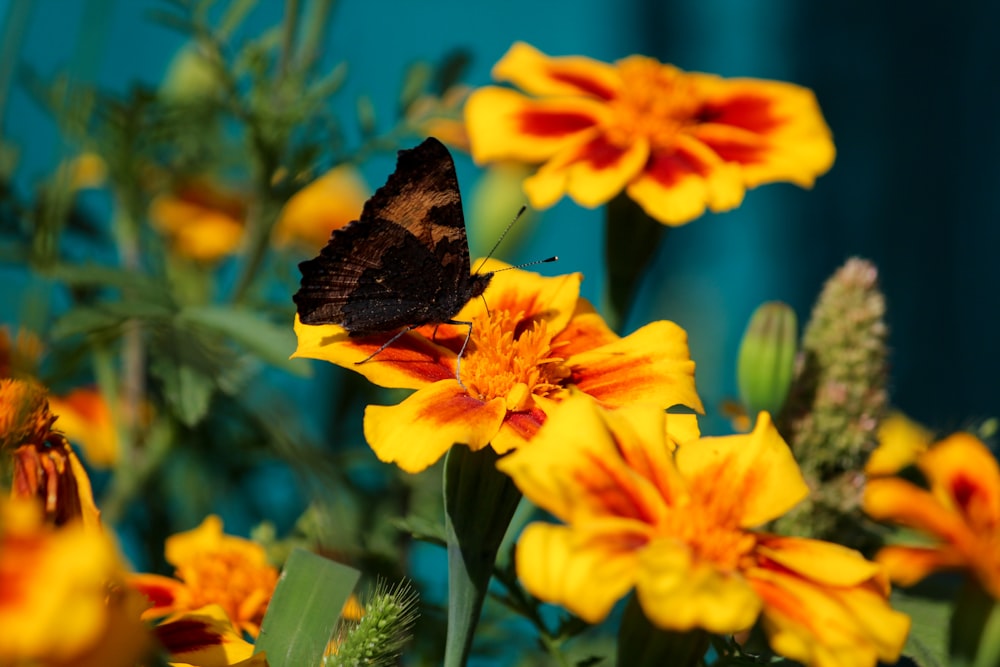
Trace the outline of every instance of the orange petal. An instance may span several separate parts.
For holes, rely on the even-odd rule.
[[[510,159],[530,163],[542,162],[595,134],[596,128],[608,112],[601,104],[584,99],[535,100],[512,90],[495,87],[484,87],[472,93],[465,105],[465,117],[472,157],[477,164]]]
[[[574,273],[548,277],[533,272],[517,269],[505,270],[511,265],[495,260],[488,260],[482,265],[481,272],[502,271],[494,276],[482,299],[471,300],[454,319],[461,320],[471,320],[475,314],[487,307],[490,312],[503,311],[520,315],[524,320],[545,319],[549,332],[559,332],[566,327],[574,313],[583,276],[579,273]],[[446,332],[446,327],[442,324],[441,331]],[[480,266],[477,261],[474,266]],[[462,336],[465,330],[461,328]]]
[[[237,633],[223,610],[218,605],[209,605],[195,611],[175,615],[154,628],[154,632],[162,645],[171,656],[172,660],[200,667],[226,667],[250,658],[254,647]]]
[[[932,447],[918,459],[918,465],[928,480],[932,491],[939,501],[959,512],[975,532],[984,534],[1000,530],[1000,468],[995,457],[983,443],[969,433],[956,433]]]
[[[400,337],[370,360],[364,363],[359,363],[375,352],[396,333],[392,332],[352,339],[342,327],[335,325],[303,325],[296,314],[294,326],[299,345],[291,357],[309,358],[327,361],[359,373],[374,383],[384,387],[417,389],[440,380],[455,378],[455,362],[454,353],[444,347],[433,343],[418,333],[412,331]]]
[[[676,405],[684,405],[700,412],[704,410],[695,388],[694,376],[695,364],[690,358],[686,332],[674,323],[666,321],[658,321],[649,324],[622,339],[570,357],[567,362],[573,370],[573,382],[576,387],[609,406],[614,407],[635,403],[649,403],[665,408]]]
[[[809,188],[818,176],[830,169],[836,156],[830,131],[823,118],[814,94],[808,89],[784,82],[749,79],[724,79],[715,75],[692,74],[705,100],[697,115],[704,121],[692,129],[693,135],[710,147],[722,160],[741,164],[743,180],[747,187],[775,181],[789,181]]]
[[[879,587],[866,584],[850,587],[821,586],[778,570],[754,571],[747,576],[764,603],[763,613],[764,625],[772,647],[780,654],[807,664],[852,667],[869,667],[879,660],[889,663],[895,663],[906,639],[910,623],[907,616],[891,609]]]
[[[519,489],[534,503],[567,522],[573,522],[577,517],[614,516],[655,524],[665,513],[665,504],[652,479],[642,477],[642,472],[629,468],[617,441],[618,434],[612,432],[605,420],[607,415],[588,397],[576,393],[551,409],[546,421],[529,446],[521,448],[498,462],[498,468],[513,478]],[[658,445],[665,451],[663,421],[656,427],[654,418],[647,418],[641,424],[654,424],[650,447]],[[633,433],[622,436],[634,447],[638,437]],[[615,426],[624,427],[625,423],[618,421]],[[638,430],[649,430],[640,424]]]
[[[876,556],[876,561],[883,566],[892,581],[902,586],[912,586],[936,571],[964,567],[967,563],[966,558],[951,547],[921,547],[889,546],[881,549]]]
[[[142,614],[143,619],[159,618],[178,610],[189,607],[190,593],[182,582],[165,576],[152,574],[136,574],[128,576],[127,585],[141,594],[149,601],[150,605]]]
[[[808,495],[809,490],[789,449],[773,425],[768,414],[762,411],[752,433],[699,439],[679,447],[675,455],[676,463],[684,478],[710,494],[725,493],[738,504],[740,526],[747,528],[759,525],[780,516]]]
[[[281,211],[273,232],[276,243],[283,244],[298,240],[319,251],[329,239],[331,232],[360,217],[361,210],[370,193],[369,189],[357,167],[350,164],[341,164],[325,173],[290,197]]]
[[[506,410],[504,398],[500,398],[484,403],[469,396],[455,379],[434,383],[416,392],[396,406],[368,406],[365,411],[364,424],[365,436],[370,446],[380,460],[395,463],[406,472],[416,473],[435,463],[453,444],[463,444],[476,451],[487,445],[500,429]]]
[[[668,422],[683,415],[667,415],[663,410],[644,405],[634,405],[606,411],[602,416],[613,433],[617,449],[629,468],[650,481],[656,486],[661,496],[668,505],[675,505],[679,494],[684,493],[684,484],[674,464],[671,450],[666,441],[666,435],[669,431]]]
[[[901,479],[895,478],[877,478],[869,481],[866,485],[863,500],[863,506],[866,513],[873,518],[880,521],[890,521],[926,532],[943,541],[963,545],[963,550],[968,551],[975,540],[959,515],[944,506],[929,492]]]
[[[879,565],[865,559],[859,552],[840,545],[819,540],[791,537],[770,536],[766,535],[759,538],[757,553],[804,578],[826,585],[841,586],[853,586],[877,578],[881,572]]]
[[[652,542],[641,550],[636,586],[639,601],[645,614],[654,625],[667,629],[683,631],[698,627],[717,633],[729,634],[750,627],[758,615],[761,603],[755,592],[738,573],[717,570],[709,562],[697,560],[687,546],[674,540],[661,539]]]
[[[605,618],[615,603],[624,596],[633,585],[636,568],[636,555],[632,545],[637,539],[629,536],[627,525],[603,527],[604,531],[579,533],[568,528],[540,523],[533,523],[526,527],[519,539],[516,551],[516,565],[519,577],[527,590],[540,599],[563,606],[590,623],[597,623]]]
[[[509,82],[527,92],[541,96],[586,96],[606,101],[614,98],[622,82],[615,66],[585,57],[577,56],[550,57],[526,43],[516,42],[494,67],[491,73],[496,80]]]
[[[553,344],[558,346],[559,354],[566,359],[581,353],[621,339],[606,323],[590,302],[585,299],[579,298],[571,319],[567,325],[553,340]]]
[[[709,148],[693,138],[680,136],[671,152],[654,152],[642,173],[628,185],[626,192],[653,218],[669,225],[681,225],[694,219],[704,213],[706,206],[717,212],[734,208],[742,202],[745,190],[739,166],[725,162]]]
[[[607,202],[624,189],[626,185],[640,174],[649,156],[650,146],[645,138],[637,137],[624,147],[612,143],[603,135],[596,135],[584,143],[566,148],[557,154],[524,182],[524,190],[535,208],[548,208],[566,194],[583,207],[594,208]]]

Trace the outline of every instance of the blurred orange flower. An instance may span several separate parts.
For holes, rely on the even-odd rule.
[[[129,585],[145,595],[153,605],[142,616],[147,619],[159,618],[167,615],[193,611],[210,604],[217,604],[222,608],[235,628],[256,637],[278,578],[278,570],[268,563],[264,547],[250,540],[224,534],[221,519],[211,514],[197,528],[168,537],[165,548],[166,560],[175,567],[175,578],[151,574],[131,575]]]
[[[118,434],[110,408],[100,391],[94,387],[76,388],[64,396],[49,396],[50,409],[58,415],[58,426],[67,439],[79,446],[86,460],[93,466],[104,468],[112,467],[118,461],[120,444]]]
[[[116,550],[103,532],[90,530],[79,521],[73,521],[58,528],[47,525],[38,505],[26,499],[0,500],[0,665],[100,667],[135,665],[152,643],[140,619],[136,601],[117,588],[123,576],[122,565]]]
[[[784,514],[809,493],[788,447],[764,412],[750,434],[692,440],[687,424],[674,425],[677,416],[643,405],[602,412],[590,401],[574,395],[556,407],[531,444],[498,461],[498,468],[509,475],[527,498],[566,524],[533,523],[525,528],[517,544],[515,567],[526,588],[540,599],[561,604],[590,623],[604,619],[617,601],[635,587],[639,604],[652,624],[678,632],[700,627],[714,633],[733,633],[750,628],[760,615],[774,650],[809,665],[872,666],[879,660],[893,662],[901,652],[910,619],[887,606],[888,585],[878,566],[843,546],[810,539],[782,537],[753,529]]]
[[[94,502],[89,477],[64,436],[52,427],[57,418],[51,413],[45,389],[33,381],[0,378],[0,449],[12,456],[14,463],[13,496],[24,498],[35,498],[40,502],[48,521],[59,527],[78,518],[89,528],[97,528],[99,524],[99,512]]]
[[[213,262],[238,251],[241,245],[246,222],[247,206],[245,197],[237,192],[225,189],[207,177],[179,183],[173,191],[156,196],[150,204],[149,215],[153,225],[168,238],[174,251],[182,256],[204,262]]]
[[[916,464],[929,484],[928,490],[901,478],[887,477],[870,480],[865,491],[863,508],[872,518],[899,524],[926,533],[935,543],[923,546],[889,546],[882,549],[875,559],[887,568],[893,581],[906,586],[914,584],[933,572],[944,569],[965,569],[972,573],[990,595],[1000,599],[1000,467],[991,451],[977,438],[967,433],[957,433],[935,444],[917,457]]]
[[[579,297],[580,273],[549,278],[515,268],[495,274],[482,299],[470,301],[454,319],[473,322],[471,341],[461,360],[461,384],[456,378],[457,354],[466,338],[466,326],[429,325],[409,331],[365,364],[356,364],[380,348],[395,332],[352,338],[338,325],[309,326],[295,320],[298,347],[293,356],[325,360],[360,373],[371,381],[386,387],[418,390],[397,406],[367,406],[363,427],[367,441],[381,461],[393,462],[407,472],[419,472],[434,463],[456,442],[476,450],[489,446],[503,454],[530,439],[544,420],[550,407],[567,396],[573,387],[611,408],[639,402],[655,404],[661,409],[680,404],[699,411],[703,408],[695,389],[694,362],[690,360],[686,332],[671,321],[652,322],[622,339],[612,332],[587,301]],[[502,262],[490,261],[480,268],[483,273],[507,268]]]
[[[331,232],[359,218],[363,205],[371,193],[357,168],[349,164],[342,164],[330,170],[300,190],[288,200],[279,216],[274,232],[274,239],[277,244],[284,245],[297,241],[317,252],[328,242]]]
[[[567,194],[581,206],[594,207],[607,202],[623,190],[653,218],[670,225],[681,225],[703,214],[706,206],[717,213],[740,205],[746,190],[768,182],[789,181],[807,188],[832,166],[835,152],[830,133],[812,91],[789,83],[752,79],[727,79],[711,74],[689,73],[647,57],[631,56],[610,65],[584,57],[550,57],[524,43],[515,43],[493,69],[494,79],[513,83],[529,95],[505,88],[487,86],[472,93],[465,107],[471,153],[478,164],[508,159],[541,165],[536,174],[525,181],[524,188],[534,208],[548,208]]]

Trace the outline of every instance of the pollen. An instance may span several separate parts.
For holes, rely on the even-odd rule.
[[[473,323],[474,350],[466,356],[462,373],[470,394],[484,401],[500,397],[506,399],[508,412],[528,410],[533,396],[547,396],[561,389],[570,376],[569,369],[558,355],[545,321],[527,318],[523,312],[496,311],[490,316],[483,314],[476,317]]]
[[[605,128],[606,135],[611,142],[621,147],[627,147],[640,137],[646,138],[652,147],[658,149],[669,149],[676,144],[678,134],[695,122],[697,110],[700,104],[693,81],[680,70],[647,57],[635,56],[622,60],[618,66],[623,85],[619,95],[610,103],[613,113]]]

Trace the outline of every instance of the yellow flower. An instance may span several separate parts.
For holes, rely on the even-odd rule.
[[[681,225],[701,215],[707,207],[718,213],[740,205],[746,189],[769,182],[789,181],[807,188],[832,165],[835,152],[830,133],[811,91],[788,83],[751,79],[725,79],[715,75],[685,72],[647,57],[631,56],[611,65],[583,57],[551,58],[525,43],[516,43],[493,68],[494,79],[511,82],[533,97],[506,88],[486,87],[471,94],[465,109],[472,156],[479,163],[513,159],[542,165],[534,176],[525,181],[524,188],[534,208],[548,208],[566,194],[583,207],[596,207],[624,191],[652,217],[668,225]]]
[[[299,191],[287,201],[278,219],[274,232],[274,241],[283,246],[298,240],[317,252],[329,241],[331,232],[359,218],[363,206],[369,195],[369,189],[356,167],[347,163],[332,169]]]
[[[763,412],[751,434],[689,440],[690,433],[673,425],[677,417],[643,405],[602,412],[591,401],[573,396],[555,410],[532,443],[500,460],[498,465],[534,503],[566,523],[562,526],[534,522],[523,531],[516,550],[516,570],[527,589],[539,598],[563,605],[590,623],[602,620],[617,601],[635,587],[639,603],[650,621],[661,628],[682,631],[700,627],[714,633],[732,633],[749,628],[760,615],[775,651],[810,665],[864,666],[897,659],[910,623],[886,604],[888,588],[878,566],[845,547],[810,539],[781,537],[752,529],[778,517],[807,495],[808,489],[788,448]]]
[[[90,387],[76,389],[64,396],[50,396],[49,403],[51,408],[59,417],[58,425],[68,439],[80,447],[87,461],[94,466],[105,468],[113,466],[118,459],[120,445],[117,431],[110,408],[98,389]]]
[[[78,518],[89,528],[97,528],[99,524],[99,512],[94,502],[89,477],[70,445],[59,431],[52,429],[57,417],[51,414],[44,388],[34,382],[14,379],[0,379],[0,448],[12,455],[14,462],[13,496],[39,499],[48,520],[58,527]]]
[[[103,532],[90,530],[77,521],[55,528],[46,524],[37,503],[17,498],[8,501],[0,500],[0,657],[0,664],[63,665],[86,666],[132,665],[148,647],[149,639],[139,619],[139,611],[128,597],[115,588],[123,573],[117,552]]]
[[[166,560],[175,567],[175,578],[149,574],[132,575],[128,584],[148,597],[153,606],[142,615],[147,619],[183,612],[189,612],[210,604],[217,604],[223,609],[235,628],[256,637],[278,578],[278,570],[268,563],[264,547],[247,539],[223,534],[221,518],[211,514],[195,529],[171,536],[166,542]]]
[[[933,434],[929,430],[900,412],[896,411],[889,413],[880,423],[878,429],[878,446],[871,454],[865,466],[865,473],[870,477],[893,474],[913,463],[922,452],[926,451],[933,440]]]
[[[673,322],[654,322],[620,339],[579,294],[580,273],[549,278],[517,269],[496,273],[482,300],[471,300],[454,319],[473,322],[471,342],[461,359],[461,384],[456,379],[456,356],[466,337],[467,327],[454,325],[424,326],[407,333],[368,362],[358,365],[392,336],[393,332],[352,339],[337,325],[308,326],[294,321],[299,346],[293,356],[326,360],[361,373],[371,381],[385,387],[418,390],[397,406],[369,406],[365,411],[364,430],[367,441],[381,461],[394,462],[407,472],[418,472],[434,463],[456,442],[477,450],[490,445],[501,454],[532,438],[552,405],[563,399],[573,386],[611,408],[643,401],[664,408],[678,404],[702,410],[694,385],[694,363],[690,361],[685,332]],[[507,265],[492,260],[481,271],[495,271]]]
[[[176,667],[226,667],[236,665],[246,666],[253,664],[266,665],[262,656],[258,656],[255,662],[244,662],[252,659],[254,646],[243,638],[233,625],[225,610],[215,603],[197,609],[173,614],[156,625],[153,632],[163,648],[170,656],[170,664]]]
[[[912,585],[934,571],[945,569],[965,569],[971,572],[994,598],[1000,598],[1000,469],[994,456],[982,442],[969,433],[957,433],[934,445],[916,459],[916,463],[929,484],[929,491],[901,478],[888,477],[869,480],[865,491],[864,509],[873,518],[900,524],[927,533],[936,543],[929,546],[889,546],[880,551],[876,559],[885,566],[891,578],[902,585]]]
[[[149,215],[153,225],[169,239],[175,252],[182,256],[204,262],[213,262],[238,251],[241,245],[245,227],[247,209],[246,199],[237,193],[226,190],[210,180],[202,179],[179,184],[172,192],[157,195],[150,204]]]

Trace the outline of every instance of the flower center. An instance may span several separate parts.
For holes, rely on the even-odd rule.
[[[571,374],[563,359],[553,355],[554,347],[545,320],[528,320],[523,312],[496,311],[489,318],[484,314],[477,315],[473,322],[474,349],[462,358],[462,378],[468,389],[470,395],[486,401],[499,397],[506,398],[508,411],[523,411],[529,407],[532,395],[545,396],[561,388]]]
[[[12,449],[27,443],[42,444],[49,432],[54,420],[50,413],[45,389],[35,383],[14,379],[1,379],[0,384],[0,449]]]
[[[192,596],[192,609],[208,604],[219,604],[235,623],[249,623],[258,628],[277,581],[277,570],[265,563],[260,563],[238,550],[222,550],[198,555],[177,569],[177,576],[187,584]]]
[[[699,494],[693,489],[692,501],[674,509],[658,524],[657,529],[660,534],[688,545],[698,558],[714,564],[717,569],[724,571],[739,571],[744,557],[752,551],[756,543],[755,535],[739,527],[740,509],[736,503],[716,492],[711,494]]]
[[[610,142],[622,147],[630,145],[636,137],[645,137],[654,149],[662,149],[674,146],[678,134],[693,122],[700,103],[692,80],[681,71],[669,65],[665,65],[651,58],[633,56],[620,61],[618,68],[623,84],[621,93],[610,104],[613,111],[612,120],[604,129]]]

